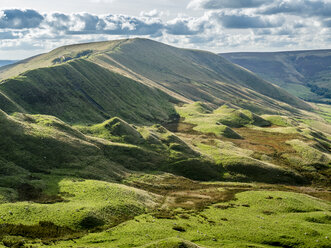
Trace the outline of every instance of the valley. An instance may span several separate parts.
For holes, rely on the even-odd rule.
[[[0,69],[0,247],[179,247],[195,248],[203,247],[329,247],[331,243],[331,143],[330,104],[307,102],[270,83],[254,73],[232,63],[218,55],[203,51],[177,48],[147,39],[125,39],[113,41],[66,46]]]

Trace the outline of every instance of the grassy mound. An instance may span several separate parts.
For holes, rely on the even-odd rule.
[[[305,169],[310,170],[314,170],[324,168],[324,169],[331,168],[331,155],[327,153],[324,153],[312,147],[308,144],[307,143],[300,140],[291,140],[286,143],[291,145],[297,152],[300,156],[295,156],[291,155],[285,156],[290,160],[294,160],[297,165],[299,166],[303,166]]]
[[[143,138],[139,132],[133,127],[123,120],[117,117],[115,117],[102,123],[98,124],[88,127],[81,126],[81,127],[77,126],[81,131],[87,134],[95,136],[101,138],[110,140],[116,142],[120,142],[134,144],[139,144],[143,142]]]
[[[0,204],[0,212],[1,214],[0,225],[4,224],[23,225],[31,226],[36,225],[41,222],[53,223],[55,225],[69,228],[73,230],[77,230],[92,229],[103,225],[110,226],[116,225],[139,214],[144,213],[146,208],[155,206],[158,198],[144,191],[117,184],[91,180],[64,179],[51,177],[47,177],[49,185],[44,186],[46,192],[55,193],[54,191],[62,197],[62,201],[51,204],[43,204],[24,201],[15,203],[6,203]]]
[[[262,117],[266,120],[273,124],[274,125],[278,126],[285,127],[291,126],[291,122],[290,121],[287,117],[283,116],[275,115],[263,115]]]
[[[214,134],[217,136],[223,136],[227,138],[238,139],[242,138],[238,133],[230,128],[237,128],[249,125],[254,125],[262,127],[270,126],[271,123],[248,110],[239,109],[237,110],[224,105],[213,111],[204,104],[197,102],[196,103],[184,105],[184,106],[175,108],[181,117],[185,118],[185,122],[189,123],[194,124],[193,130],[204,133],[210,134]]]
[[[271,125],[270,121],[265,120],[261,117],[251,112],[252,111],[242,109],[236,110],[227,106],[228,105],[224,105],[219,108],[213,111],[215,112],[212,113],[219,115],[220,119],[219,118],[219,122],[230,127],[239,128],[250,124],[262,127],[266,127]]]
[[[213,134],[217,136],[223,136],[228,138],[239,139],[242,137],[234,131],[228,126],[224,125],[220,122],[220,117],[219,110],[212,112],[207,106],[200,102],[197,102],[192,104],[187,104],[181,107],[176,107],[177,111],[181,117],[185,118],[185,122],[189,123],[194,124],[193,130],[203,133],[209,134]]]
[[[239,148],[229,142],[225,142],[214,140],[213,145],[201,143],[196,143],[201,152],[211,157],[215,160],[215,163],[221,165],[225,169],[224,178],[229,180],[252,181],[275,183],[296,183],[301,184],[305,182],[302,176],[292,171],[270,163],[268,161],[264,161],[252,158],[253,151]]]

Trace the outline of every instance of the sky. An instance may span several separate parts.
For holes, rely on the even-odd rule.
[[[331,49],[331,0],[49,0],[0,0],[0,60],[17,59],[22,59],[52,50],[60,46],[77,43],[110,40],[125,38],[144,37],[179,47],[208,50],[216,53],[229,52],[303,50],[312,49]]]

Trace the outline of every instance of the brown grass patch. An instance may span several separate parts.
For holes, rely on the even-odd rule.
[[[245,127],[241,128],[235,128],[234,130],[242,136],[245,140],[227,139],[229,140],[238,146],[244,149],[248,149],[256,152],[263,153],[270,155],[285,153],[295,153],[295,150],[289,145],[285,142],[294,139],[303,139],[302,135],[296,134],[290,134],[278,133],[266,132],[252,129]]]

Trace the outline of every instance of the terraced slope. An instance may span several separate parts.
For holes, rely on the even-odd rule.
[[[220,54],[221,56],[226,58],[233,62],[250,70],[265,79],[283,88],[292,94],[309,101],[325,103],[331,103],[331,75],[330,71],[331,67],[331,50],[309,50],[307,51],[279,52],[271,53],[230,53]]]

